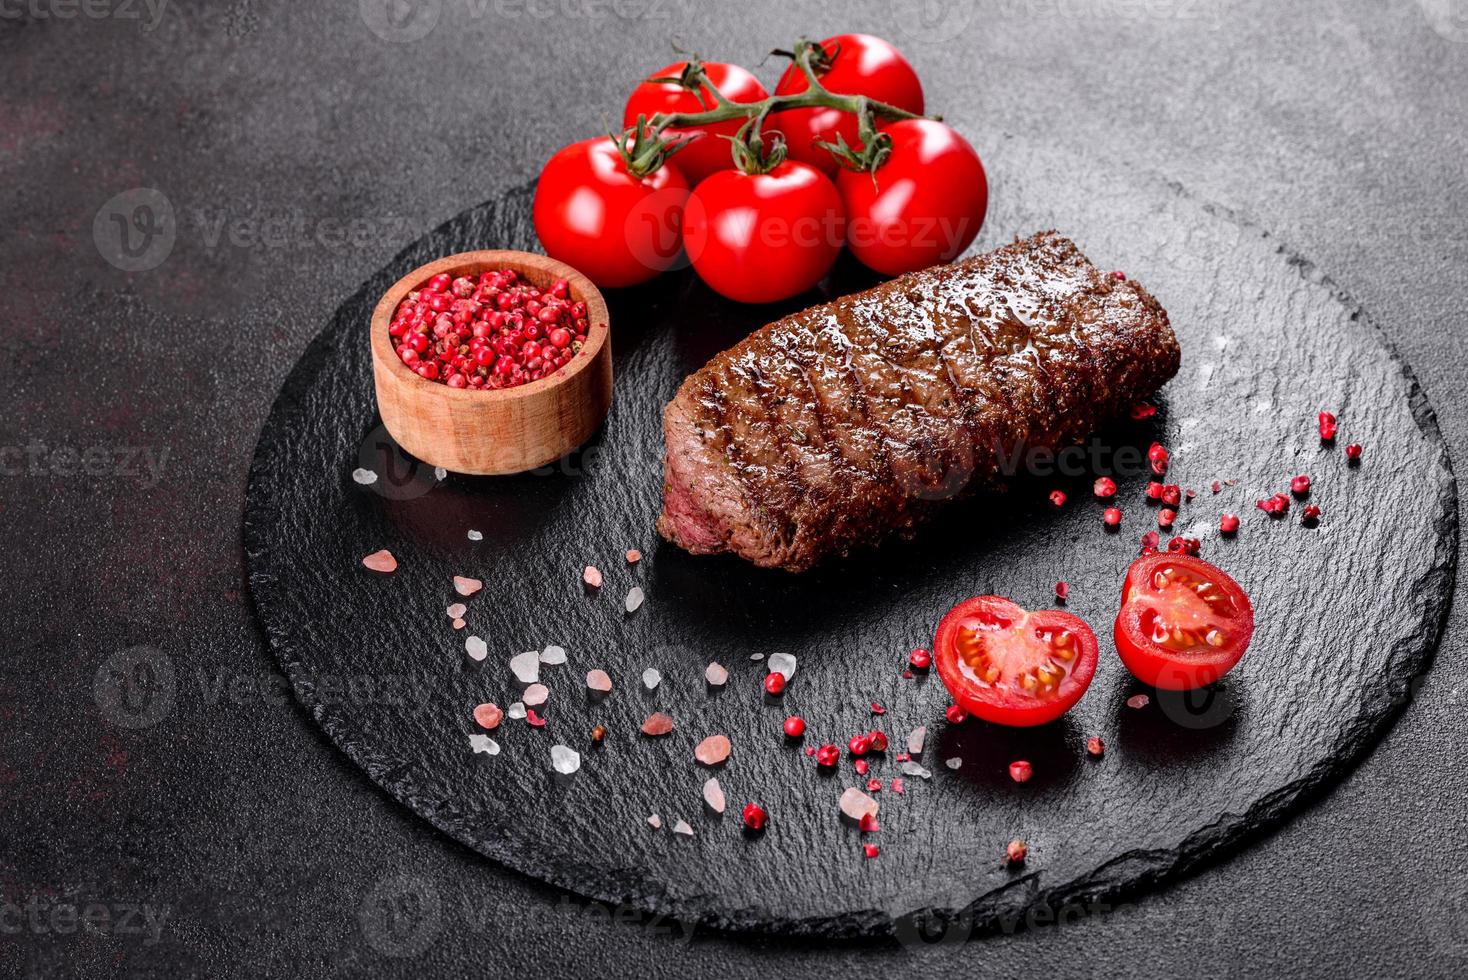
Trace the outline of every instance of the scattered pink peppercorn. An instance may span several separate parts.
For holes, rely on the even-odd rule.
[[[1157,515],[1157,522],[1160,528],[1170,528],[1173,524],[1176,518],[1176,512],[1169,508],[1162,508]]]
[[[1107,499],[1115,496],[1117,491],[1117,486],[1114,480],[1109,477],[1099,477],[1094,483],[1093,488],[1094,495],[1098,498],[1103,499]]]
[[[880,849],[877,845],[869,843],[864,843],[863,848],[864,854],[867,859],[874,859],[880,855]]]
[[[753,831],[761,831],[765,828],[768,818],[766,811],[756,803],[747,803],[742,810],[742,819],[745,826]]]
[[[1291,481],[1291,492],[1298,496],[1303,495],[1309,492],[1311,487],[1311,480],[1308,475],[1302,474],[1294,477]]]
[[[864,758],[858,758],[853,762],[853,767],[858,775],[864,776],[868,773],[869,767],[868,761]]]
[[[1009,842],[1006,848],[1006,860],[1012,864],[1021,864],[1025,862],[1027,857],[1028,851],[1027,844],[1022,840],[1016,839]]]
[[[1105,748],[1103,740],[1099,737],[1093,736],[1087,739],[1086,748],[1088,755],[1094,758],[1099,758],[1104,754]]]
[[[873,730],[868,736],[870,750],[876,752],[885,752],[889,744],[888,739],[884,732]]]
[[[952,704],[946,709],[945,714],[947,721],[953,724],[959,724],[968,719],[968,712],[957,704]]]
[[[1050,503],[1057,508],[1063,507],[1067,500],[1067,495],[1062,491],[1057,489],[1049,493],[1049,497]]]
[[[886,711],[885,707],[878,702],[873,701],[870,705],[871,712],[875,715],[883,715]]]
[[[869,735],[856,735],[851,738],[848,743],[848,748],[851,754],[858,757],[864,756],[871,748]]]
[[[1119,526],[1122,520],[1123,514],[1120,508],[1110,507],[1103,512],[1103,523],[1110,528],[1115,528]]]
[[[1198,539],[1176,536],[1169,541],[1168,552],[1197,556],[1201,552],[1201,543]]]
[[[817,763],[822,766],[835,766],[839,760],[839,750],[834,744],[826,744],[817,749],[815,755]]]
[[[1313,525],[1319,521],[1322,515],[1321,508],[1314,504],[1309,504],[1304,507],[1302,513],[1302,523],[1309,525]]]
[[[1162,490],[1161,501],[1165,506],[1176,509],[1180,504],[1182,498],[1181,489],[1178,485],[1165,485]]]
[[[880,828],[875,815],[870,812],[862,814],[858,824],[859,830],[863,833],[869,833],[878,832]]]
[[[1320,439],[1327,442],[1333,441],[1337,433],[1337,419],[1331,412],[1321,411],[1318,416],[1318,428]]]
[[[526,721],[531,727],[542,728],[546,725],[545,719],[541,718],[533,708],[526,708]]]
[[[1213,480],[1210,486],[1210,489],[1213,494],[1218,494],[1222,488],[1222,483],[1218,480]]]
[[[763,682],[764,689],[769,695],[776,696],[782,694],[786,686],[786,681],[784,675],[778,672],[771,672],[765,678]]]
[[[1362,445],[1353,443],[1345,446],[1345,454],[1349,463],[1357,463],[1361,459],[1362,453]]]
[[[931,664],[931,653],[927,649],[919,648],[910,652],[909,659],[909,664],[914,668],[920,670],[927,670]]]
[[[786,736],[793,738],[797,738],[803,735],[807,725],[799,715],[793,715],[786,718],[783,724],[783,730]]]
[[[1017,783],[1024,783],[1030,780],[1033,774],[1033,767],[1027,760],[1017,760],[1009,764],[1009,774],[1012,780]]]
[[[1237,515],[1230,513],[1224,513],[1220,519],[1220,531],[1224,534],[1231,535],[1237,533],[1240,523]]]
[[[890,783],[891,788],[893,792],[899,795],[905,795],[905,785],[904,780],[900,777],[894,777]]]
[[[880,792],[882,785],[881,780],[876,778],[870,778],[866,784],[866,789],[868,793],[875,793]]]
[[[1063,602],[1067,599],[1069,592],[1069,587],[1067,582],[1063,581],[1058,581],[1055,586],[1055,595],[1057,600]]]
[[[1130,414],[1132,419],[1140,421],[1151,418],[1157,414],[1157,406],[1146,403],[1138,403],[1132,407]]]
[[[1148,554],[1156,551],[1160,540],[1160,536],[1157,531],[1149,530],[1142,535],[1140,539],[1142,554]]]
[[[1124,272],[1120,270],[1116,270],[1111,273],[1112,278],[1117,281],[1126,281],[1126,276]]]
[[[1163,484],[1157,481],[1149,481],[1146,487],[1145,494],[1148,500],[1156,502],[1161,499],[1164,488]]]
[[[1159,476],[1164,475],[1167,471],[1170,460],[1170,455],[1167,449],[1159,443],[1153,442],[1149,448],[1148,453],[1148,459],[1153,473]]]

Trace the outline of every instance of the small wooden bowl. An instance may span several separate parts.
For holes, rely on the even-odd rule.
[[[398,281],[379,301],[370,320],[370,337],[377,402],[384,425],[401,448],[424,462],[461,474],[498,475],[522,472],[551,463],[586,442],[604,421],[612,399],[612,369],[608,311],[604,299],[590,280],[569,266],[541,255],[513,250],[483,250],[452,255],[420,267]],[[512,269],[537,286],[550,286],[557,278],[569,281],[572,299],[586,303],[589,328],[583,348],[562,371],[527,384],[507,389],[457,389],[421,378],[398,358],[388,331],[394,313],[410,291],[421,288],[436,273],[472,276],[495,269]]]

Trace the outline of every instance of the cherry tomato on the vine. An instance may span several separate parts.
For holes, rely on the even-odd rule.
[[[867,34],[842,34],[819,42],[830,62],[829,68],[816,74],[822,85],[833,93],[848,95],[863,95],[918,115],[924,113],[924,98],[921,83],[915,71],[902,54],[887,41]],[[856,116],[833,108],[816,107],[787,110],[778,114],[770,127],[782,131],[788,145],[791,158],[814,165],[829,174],[836,172],[837,162],[832,155],[814,144],[817,140],[835,143],[838,131],[853,148],[859,144]],[[783,73],[776,86],[776,95],[801,93],[810,87],[798,65],[792,64]]]
[[[1029,611],[1005,597],[988,595],[968,599],[947,612],[937,629],[933,651],[938,674],[958,707],[991,723],[1020,727],[1044,724],[1061,716],[1080,699],[1092,681],[1098,662],[1098,643],[1087,623],[1071,613],[1052,609]]]
[[[953,260],[973,242],[984,222],[989,198],[985,171],[977,152],[959,133],[941,122],[926,119],[898,121],[878,127],[892,139],[890,156],[873,172],[842,169],[836,179],[848,216],[848,244],[856,258],[878,272],[893,276]]]
[[[649,119],[660,113],[695,113],[715,108],[717,103],[703,87],[696,92],[677,83],[689,62],[680,60],[653,73],[633,90],[626,104],[623,119],[624,129],[634,126],[640,114]],[[670,128],[663,131],[666,137],[691,137],[690,141],[675,154],[674,161],[693,186],[714,172],[733,168],[730,145],[725,136],[734,136],[743,120],[731,120],[688,129]],[[751,72],[738,65],[716,62],[703,62],[704,73],[716,90],[732,102],[744,104],[761,101],[767,97],[767,91]]]
[[[834,184],[822,173],[806,164],[785,160],[765,174],[747,174],[739,170],[719,171],[698,185],[689,198],[684,227],[685,248],[695,271],[710,287],[727,298],[746,303],[768,303],[797,295],[818,284],[835,262],[844,241],[844,211]]]
[[[630,173],[616,144],[607,136],[576,142],[557,152],[542,168],[533,204],[533,220],[538,236],[547,254],[576,268],[600,287],[621,287],[640,283],[671,267],[679,259],[683,214],[689,191],[688,181],[675,163],[666,163],[644,178]]]
[[[1240,661],[1252,637],[1254,622],[1252,606],[1245,592],[1228,574],[1200,558],[1172,552],[1145,555],[1133,563],[1123,583],[1121,607],[1115,623],[1115,642],[1123,663],[1141,681],[1163,690],[1192,690],[1217,681]]]

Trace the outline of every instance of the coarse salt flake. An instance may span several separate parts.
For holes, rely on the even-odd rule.
[[[500,747],[496,741],[488,736],[476,733],[469,736],[469,740],[472,752],[479,754],[497,755],[500,751]]]
[[[707,737],[696,746],[694,752],[695,759],[700,763],[706,766],[718,765],[726,761],[731,751],[731,744],[728,738],[721,734],[715,734]]]
[[[843,814],[852,820],[860,822],[867,815],[875,816],[879,809],[879,802],[861,790],[855,787],[847,787],[840,799],[840,808]]]
[[[791,680],[796,669],[797,659],[794,655],[786,653],[774,653],[769,656],[767,667],[773,673],[781,673],[787,681]]]
[[[455,603],[447,606],[446,613],[450,619],[459,619],[464,617],[467,611],[467,606],[462,603]]]
[[[523,702],[518,701],[510,704],[507,710],[507,715],[512,719],[520,720],[527,718],[527,708]]]
[[[444,467],[436,466],[433,471],[436,480],[441,482],[447,477],[448,472]]]
[[[951,770],[956,770],[960,768],[962,764],[962,759],[959,757],[953,757],[945,760],[945,766]]]
[[[593,669],[586,674],[586,684],[589,689],[605,693],[612,691],[612,682],[608,674],[604,670],[598,669]]]
[[[714,686],[723,686],[727,681],[729,676],[727,669],[717,662],[711,662],[706,668],[704,674],[707,683]]]
[[[465,641],[465,650],[469,657],[476,661],[483,661],[487,656],[487,645],[483,639],[477,636],[470,635]]]
[[[1135,709],[1140,709],[1146,707],[1150,702],[1150,697],[1145,694],[1136,694],[1127,699],[1126,704],[1128,708]]]
[[[624,602],[624,606],[627,613],[633,613],[643,604],[645,597],[643,591],[640,587],[633,587],[628,593]]]
[[[630,564],[636,564],[640,561],[642,556],[640,551],[636,549],[631,549],[626,552],[626,561]]]
[[[641,676],[642,681],[645,687],[649,690],[656,689],[660,683],[661,679],[661,673],[655,668],[649,667],[644,670]]]
[[[510,668],[518,680],[522,683],[533,683],[539,680],[539,652],[533,650],[518,654],[510,659],[509,664]]]
[[[549,690],[544,684],[534,683],[526,688],[523,695],[523,702],[528,706],[538,706],[545,703],[548,698]]]
[[[658,712],[649,716],[642,724],[641,731],[645,734],[651,736],[659,736],[668,734],[674,728],[674,722],[671,716],[662,712]]]
[[[396,570],[398,563],[390,551],[383,549],[368,555],[362,559],[362,564],[370,570],[382,573],[390,573]]]
[[[603,583],[603,577],[601,572],[594,566],[589,565],[584,568],[582,579],[586,586],[593,589],[597,589],[601,587]]]
[[[492,730],[499,725],[503,717],[503,712],[495,703],[484,703],[477,706],[472,713],[477,724],[487,730]]]
[[[459,576],[455,575],[453,579],[455,589],[459,595],[466,597],[472,596],[482,589],[483,585],[482,581],[475,578]]]
[[[361,485],[369,485],[373,484],[377,481],[378,477],[374,471],[364,468],[357,468],[352,472],[352,477],[355,482]]]
[[[540,654],[539,659],[542,664],[553,665],[559,665],[567,662],[567,652],[563,647],[552,645],[546,647]]]
[[[474,542],[478,542],[483,540],[483,533],[474,529],[467,530],[467,539]]]
[[[662,826],[662,820],[659,814],[654,813],[647,818],[647,822],[653,829],[660,829]]]
[[[726,806],[726,798],[717,778],[713,777],[704,783],[702,792],[705,803],[714,811],[718,813],[724,813]]]
[[[692,838],[694,834],[693,828],[684,820],[680,819],[675,824],[673,828],[674,833]]]
[[[931,779],[931,772],[920,764],[912,761],[906,761],[901,763],[901,769],[905,775],[927,779]]]
[[[553,769],[560,774],[567,775],[574,773],[579,769],[581,760],[579,753],[563,745],[556,745],[551,747],[551,756]]]
[[[908,736],[906,742],[908,752],[912,755],[919,755],[923,752],[927,731],[926,726],[921,726],[911,731]]]

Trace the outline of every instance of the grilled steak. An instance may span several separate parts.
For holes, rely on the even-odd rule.
[[[804,571],[827,555],[877,543],[894,532],[906,532],[944,502],[969,490],[996,485],[1015,450],[1058,449],[1081,440],[1107,419],[1157,391],[1179,368],[1180,352],[1165,310],[1142,286],[1096,270],[1070,239],[1045,231],[980,257],[903,276],[873,289],[813,307],[765,326],[688,377],[665,410],[664,506],[657,528],[665,538],[698,555],[730,551],[760,566]]]

